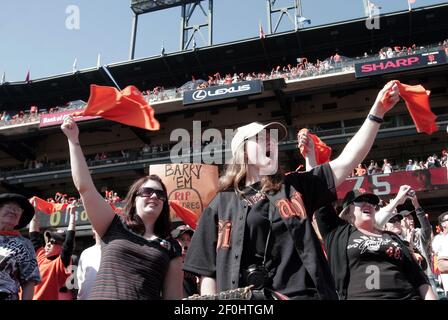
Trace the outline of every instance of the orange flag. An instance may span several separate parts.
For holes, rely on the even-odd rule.
[[[63,203],[54,203],[48,202],[36,196],[34,196],[30,199],[29,200],[31,204],[33,204],[38,211],[41,211],[49,215],[53,214],[55,212],[64,210],[68,205],[69,204]]]
[[[185,208],[180,205],[179,205],[178,201],[174,201],[170,200],[169,204],[173,209],[176,213],[176,215],[180,218],[188,225],[193,229],[195,230],[197,225],[197,221],[198,217],[197,217],[196,213],[189,209]]]
[[[332,149],[323,142],[321,141],[319,137],[313,134],[309,133],[308,133],[308,137],[309,137],[313,140],[315,148],[315,155],[316,161],[318,165],[323,164],[330,161]],[[304,146],[300,146],[300,151],[303,157],[305,157],[307,152],[307,151]],[[299,134],[303,132],[308,132],[308,130],[309,129],[304,128],[299,131]]]
[[[421,133],[422,132],[426,133],[430,135],[439,129],[436,123],[436,116],[431,110],[429,103],[429,99],[430,91],[425,89],[422,85],[414,85],[414,86],[403,84],[396,80],[397,87],[398,86],[400,95],[404,100],[410,114],[416,126],[417,132]]]
[[[89,99],[85,110],[73,113],[73,116],[100,116],[107,119],[128,125],[154,131],[159,130],[160,126],[158,121],[154,118],[154,111],[144,98],[139,90],[134,86],[129,86],[119,92],[115,87],[91,85],[91,90]]]

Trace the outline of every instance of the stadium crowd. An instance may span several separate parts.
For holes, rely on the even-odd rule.
[[[370,151],[385,113],[395,106],[399,99],[396,83],[391,81],[381,90],[364,123],[337,158],[325,163],[318,163],[315,146],[307,131],[300,131],[297,136],[298,146],[307,164],[305,173],[266,173],[274,164],[256,156],[261,148],[275,154],[278,142],[267,134],[259,135],[266,129],[279,129],[279,141],[286,137],[287,129],[277,122],[264,125],[254,122],[238,128],[231,144],[233,161],[222,174],[218,193],[202,214],[195,229],[173,225],[170,219],[167,188],[159,177],[151,174],[132,183],[123,202],[114,190],[96,190],[79,139],[79,129],[71,116],[66,116],[61,128],[67,138],[73,182],[81,197],[57,193],[46,201],[63,204],[70,218],[66,230],[41,230],[39,216],[35,214],[37,200],[30,200],[18,194],[4,193],[0,195],[0,249],[1,265],[0,299],[9,300],[25,299],[46,300],[82,299],[180,299],[196,294],[195,299],[217,295],[230,297],[240,288],[251,286],[252,299],[423,299],[428,300],[445,299],[448,288],[448,211],[438,216],[438,226],[431,226],[426,211],[420,204],[416,193],[410,186],[402,185],[396,196],[388,201],[361,189],[352,190],[345,195],[341,208],[335,206],[335,190]],[[75,208],[82,205],[91,223],[96,240],[94,246],[85,250],[78,259],[73,254],[76,225]],[[123,211],[118,215],[113,209],[113,203],[123,203]],[[391,164],[384,158],[382,172],[391,172]],[[73,272],[78,280],[77,287],[68,282]],[[29,239],[20,233],[28,225]],[[244,209],[247,217],[233,214]],[[432,155],[427,167],[437,163]],[[232,243],[227,235],[233,225]],[[241,259],[239,264],[230,263],[235,259]],[[374,270],[366,273],[373,264]]]
[[[70,196],[59,192],[46,203],[63,205],[69,216],[68,228],[41,230],[39,214],[35,213],[39,202],[14,193],[0,193],[0,300],[63,300],[68,299],[177,300],[193,295],[231,297],[237,289],[251,287],[252,299],[347,300],[369,299],[426,300],[446,299],[448,288],[448,210],[439,215],[437,227],[431,225],[415,191],[409,185],[402,185],[396,196],[388,201],[361,189],[352,190],[345,195],[341,208],[336,205],[336,188],[349,176],[392,172],[396,170],[389,159],[383,159],[381,167],[372,159],[368,167],[362,164],[370,150],[386,113],[394,107],[399,100],[397,84],[391,81],[380,91],[362,125],[337,158],[318,164],[314,142],[306,131],[297,135],[298,148],[305,151],[306,172],[285,174],[269,171],[278,164],[268,156],[259,158],[259,154],[276,154],[279,143],[268,134],[260,135],[267,129],[279,129],[279,141],[287,136],[287,130],[282,124],[274,122],[266,125],[254,122],[238,128],[231,144],[232,161],[221,175],[218,193],[204,210],[194,230],[186,225],[176,226],[171,222],[167,188],[158,175],[148,175],[133,182],[123,200],[113,189],[96,190],[88,165],[105,164],[116,156],[103,152],[85,156],[80,143],[78,126],[71,116],[65,116],[61,129],[66,137],[69,150],[68,158],[74,185],[79,194]],[[204,87],[253,79],[286,78],[290,80],[353,68],[353,63],[336,54],[327,60],[309,63],[306,58],[299,58],[295,66],[276,67],[269,73],[230,74],[223,77],[217,73],[197,85]],[[76,232],[76,208],[82,205],[89,219],[95,239],[95,245],[84,250],[79,258],[73,256]],[[447,153],[444,149],[440,158],[435,154],[421,161],[410,158],[405,170],[419,170],[447,166]],[[11,117],[6,111],[2,113],[1,123],[8,125],[37,121],[40,115],[37,106]],[[428,49],[413,46],[409,48],[394,47],[378,52],[381,59]],[[22,166],[30,170],[48,169],[52,164],[45,155],[43,159],[28,159]],[[139,156],[154,155],[170,150],[168,145],[146,146],[138,151]],[[147,93],[149,101],[163,101],[165,92],[162,86]],[[121,150],[118,155],[119,161],[127,161],[133,156],[131,150]],[[122,212],[118,215],[112,205],[122,203]],[[72,286],[70,280],[74,273],[78,286]],[[448,41],[439,44],[448,50]]]
[[[433,169],[431,168],[448,167],[447,158],[447,151],[443,149],[440,157],[436,154],[431,155],[427,157],[425,161],[421,161],[417,160],[409,159],[406,164],[394,165],[387,159],[383,159],[381,167],[376,160],[371,160],[368,165],[364,164],[360,164],[352,171],[351,177],[356,176],[372,175],[382,173],[390,173],[400,171],[411,171]]]
[[[372,160],[368,163],[363,163],[358,165],[349,176],[349,177],[406,171],[424,170],[441,167],[447,167],[447,152],[444,148],[439,155],[435,154],[428,156],[423,155],[419,158],[425,160],[409,159],[407,163],[400,163],[399,161],[384,159],[380,161],[376,160]],[[147,159],[154,159],[169,156],[171,145],[167,144],[157,144],[149,145],[145,144],[142,148],[122,150],[113,152],[104,152],[85,155],[89,166],[98,166]],[[0,176],[12,176],[16,175],[67,169],[69,165],[68,160],[49,160],[45,153],[41,158],[35,159],[26,159],[21,166],[2,167],[0,171]],[[202,143],[201,150],[208,144]]]
[[[366,52],[362,57],[349,58],[336,53],[328,58],[321,60],[317,59],[314,63],[309,61],[306,57],[298,57],[296,63],[283,66],[277,66],[271,69],[270,72],[252,72],[246,73],[238,72],[222,75],[218,72],[212,75],[209,75],[207,80],[192,78],[192,81],[188,82],[179,88],[174,88],[166,89],[161,85],[156,86],[151,90],[146,90],[142,92],[147,98],[149,103],[166,101],[182,98],[183,91],[205,88],[210,86],[230,84],[245,81],[250,81],[255,79],[264,80],[283,78],[287,80],[291,80],[307,78],[338,72],[349,71],[354,71],[354,63],[359,62],[397,57],[438,50],[444,50],[448,56],[448,38],[436,44],[425,46],[418,46],[414,44],[408,47],[404,46],[398,46],[383,48],[379,50],[378,54],[370,55]],[[37,106],[31,106],[29,110],[21,111],[11,116],[7,111],[2,111],[0,119],[0,127],[34,122],[39,120],[39,115],[73,109],[80,109],[84,107],[85,103],[76,102],[78,103],[68,103],[64,106],[59,106],[47,107],[43,110],[39,110]]]

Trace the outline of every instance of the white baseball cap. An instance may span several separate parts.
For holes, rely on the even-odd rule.
[[[255,136],[259,133],[265,129],[274,129],[278,130],[278,141],[283,140],[287,135],[287,131],[284,125],[278,122],[272,122],[265,125],[258,122],[252,122],[252,123],[242,126],[237,129],[233,138],[232,137],[231,146],[232,155],[235,156],[237,150],[240,145],[247,139]]]

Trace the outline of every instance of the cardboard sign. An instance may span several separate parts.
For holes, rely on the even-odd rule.
[[[180,205],[195,212],[199,218],[204,208],[206,208],[217,192],[218,186],[218,167],[214,165],[196,164],[187,164],[163,164],[151,165],[149,168],[149,174],[154,174],[159,176],[166,186],[170,200],[178,201]],[[174,211],[171,209],[172,218],[176,217]]]

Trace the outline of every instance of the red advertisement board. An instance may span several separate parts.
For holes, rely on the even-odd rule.
[[[417,191],[428,191],[437,189],[443,186],[448,185],[447,170],[446,168],[435,168],[426,170],[404,171],[383,174],[367,175],[359,177],[349,178],[337,188],[337,193],[338,199],[343,199],[347,192],[356,189],[362,188],[369,192],[382,196],[392,195],[397,193],[401,185],[409,185]]]
[[[439,50],[437,51],[417,54],[406,56],[392,58],[365,62],[355,63],[355,74],[356,78],[389,73],[394,72],[403,71],[432,66],[435,66],[447,63],[447,56],[443,50]]]
[[[68,115],[71,114],[76,111],[81,111],[79,110],[66,110],[68,111],[55,112],[57,113],[44,114],[40,115],[40,128],[54,126],[62,124],[64,115]],[[101,117],[84,116],[82,117],[76,117],[75,120],[78,121],[84,121],[88,120],[97,119]]]

